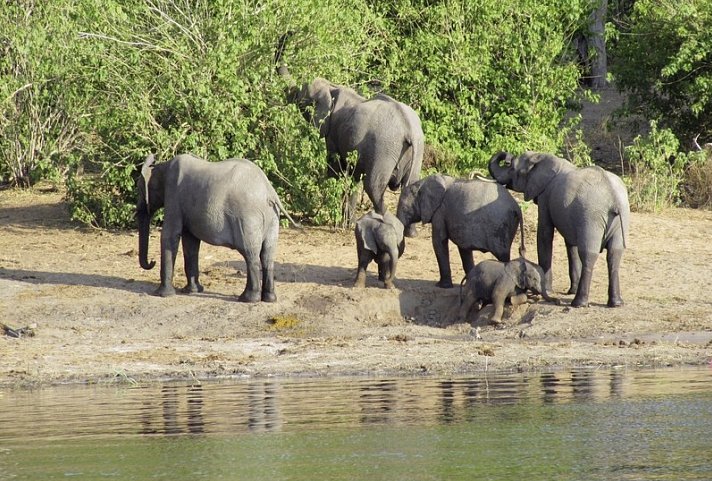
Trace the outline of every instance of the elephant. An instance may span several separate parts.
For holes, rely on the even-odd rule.
[[[555,228],[563,237],[567,248],[570,287],[567,293],[576,295],[571,304],[574,308],[588,306],[593,268],[599,254],[606,248],[608,269],[608,307],[616,307],[624,305],[620,290],[619,275],[620,264],[627,242],[630,211],[627,191],[623,181],[616,175],[597,166],[578,168],[566,160],[547,153],[526,152],[516,157],[506,152],[499,152],[490,159],[489,172],[495,180],[513,190],[524,194],[525,200],[533,200],[538,206],[538,219],[537,240],[538,262],[544,271],[547,290],[552,290],[552,247]]]
[[[521,231],[521,253],[524,248],[524,238],[522,212],[517,202],[504,187],[491,180],[474,179],[470,180],[458,179],[442,174],[434,174],[412,184],[402,190],[397,207],[397,218],[406,226],[419,221],[432,224],[432,241],[439,268],[440,278],[436,286],[443,288],[452,288],[452,278],[449,257],[448,241],[451,240],[458,248],[464,272],[469,272],[474,266],[473,251],[491,252],[498,260],[509,261],[511,257],[510,249],[519,224]]]
[[[365,288],[366,280],[366,270],[369,263],[374,260],[378,263],[379,279],[384,282],[384,287],[388,289],[394,288],[393,282],[395,278],[397,262],[405,250],[404,227],[397,217],[388,212],[382,215],[370,210],[356,222],[355,231],[358,259],[358,269],[354,287]]]
[[[319,130],[320,136],[325,139],[327,154],[327,175],[332,178],[348,174],[357,182],[363,179],[364,190],[373,204],[374,210],[381,215],[385,213],[384,195],[387,187],[393,191],[419,180],[424,150],[424,135],[419,117],[411,107],[380,93],[368,100],[349,87],[334,84],[323,78],[316,78],[311,82],[298,87],[284,64],[279,65],[288,34],[281,37],[275,57],[278,73],[288,81],[287,102],[296,104],[307,121]],[[350,223],[355,211],[356,195],[351,195],[347,217]],[[358,153],[355,166],[348,165],[348,154],[352,152]],[[415,226],[407,226],[406,236],[415,236]]]
[[[251,161],[244,159],[231,159],[219,162],[209,162],[188,154],[177,155],[169,161],[156,164],[152,153],[146,159],[137,182],[138,199],[136,209],[139,238],[139,261],[141,268],[149,270],[155,266],[155,261],[148,262],[148,249],[151,218],[159,208],[164,207],[164,217],[161,235],[161,283],[155,294],[165,297],[174,295],[173,274],[179,239],[182,243],[187,286],[182,290],[186,293],[204,292],[199,280],[199,252],[201,240],[213,245],[234,248],[244,257],[247,267],[246,287],[238,299],[243,302],[275,302],[274,266],[280,223],[280,212],[285,214],[293,224],[297,225],[283,207],[273,187],[262,170]]]
[[[525,303],[527,299],[527,291],[542,295],[546,301],[558,303],[558,299],[551,296],[544,285],[544,273],[541,267],[522,257],[518,258],[507,262],[502,262],[494,260],[485,260],[478,263],[466,276],[461,283],[459,319],[465,319],[473,306],[477,305],[478,310],[488,304],[492,304],[495,308],[490,320],[494,324],[501,324],[505,302],[508,298],[513,306]],[[463,297],[463,283],[466,290]]]

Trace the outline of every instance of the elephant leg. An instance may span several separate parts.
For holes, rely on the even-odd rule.
[[[276,241],[272,239],[268,239],[263,242],[262,250],[260,254],[260,259],[262,271],[262,279],[261,300],[264,302],[276,302],[277,299],[274,284],[274,260],[276,253]]]
[[[449,288],[453,287],[451,273],[448,245],[448,238],[441,235],[439,237],[433,228],[432,242],[438,264],[440,276],[440,280],[437,283],[437,287],[444,288]]]
[[[623,248],[622,247],[608,247],[607,252],[607,260],[609,281],[608,292],[608,307],[619,307],[623,306],[624,302],[621,296],[619,278],[619,268],[623,253]]]
[[[260,287],[261,281],[261,265],[260,256],[252,252],[246,252],[243,256],[245,260],[247,269],[247,279],[245,288],[238,299],[241,302],[249,302],[251,303],[260,301],[261,297],[261,291]]]
[[[182,291],[185,293],[196,293],[203,292],[204,288],[199,282],[199,253],[201,241],[190,232],[184,230],[181,240],[184,259],[184,268],[187,280],[187,284]]]
[[[161,283],[155,294],[163,297],[167,297],[175,295],[175,289],[172,282],[173,278],[175,261],[180,240],[180,231],[173,233],[170,228],[165,227],[161,234]]]
[[[553,224],[545,220],[545,215],[540,207],[539,214],[539,220],[537,230],[537,244],[538,262],[544,273],[544,285],[548,293],[552,291],[552,256],[554,229]]]
[[[504,311],[504,305],[510,291],[503,286],[498,285],[493,289],[492,296],[492,303],[494,310],[492,314],[490,319],[492,323],[497,324],[501,324]]]
[[[457,319],[458,322],[466,322],[468,319],[470,313],[477,302],[474,294],[471,289],[467,286],[465,286],[466,291],[461,302],[458,310]]]
[[[567,294],[576,294],[577,292],[580,280],[582,268],[581,260],[580,260],[577,247],[567,243],[566,246],[567,251],[570,286]]]
[[[383,280],[385,288],[390,289],[394,289],[394,280],[396,275],[397,261],[397,250],[393,249],[391,253],[387,256],[387,259],[384,259],[384,278]]]
[[[465,276],[466,274],[467,276],[474,267],[474,260],[473,251],[470,249],[465,249],[458,247],[458,249],[462,264]]]
[[[582,267],[581,270],[581,275],[577,292],[571,304],[574,307],[587,307],[592,276],[594,266],[598,256],[598,253],[584,250],[580,245],[578,251]]]
[[[364,249],[359,249],[358,262],[357,274],[356,278],[354,282],[354,287],[359,288],[366,288],[366,271],[367,267],[371,261],[375,258],[375,254],[363,248]]]

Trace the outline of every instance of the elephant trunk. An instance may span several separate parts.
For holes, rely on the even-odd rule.
[[[489,173],[498,183],[506,185],[507,187],[511,187],[512,180],[510,170],[511,163],[513,156],[506,152],[499,152],[490,159],[488,166]]]
[[[298,90],[296,82],[291,75],[287,66],[282,60],[282,58],[287,42],[294,33],[295,32],[289,31],[280,36],[277,45],[274,58],[277,72],[282,78],[286,80],[288,85],[287,92],[287,99],[290,103],[296,101]]]
[[[155,265],[155,261],[148,261],[148,252],[149,238],[151,215],[146,211],[144,212],[138,212],[137,216],[139,236],[139,263],[142,268],[148,270],[152,269]]]

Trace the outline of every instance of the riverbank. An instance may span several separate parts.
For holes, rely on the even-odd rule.
[[[164,299],[151,295],[158,283],[159,270],[143,271],[137,263],[137,234],[84,229],[70,222],[59,191],[0,191],[0,322],[15,328],[30,327],[35,335],[16,338],[0,335],[0,386],[71,382],[111,382],[220,377],[377,375],[428,373],[443,375],[474,372],[558,369],[585,366],[659,367],[709,364],[712,357],[712,302],[709,292],[709,270],[712,265],[712,212],[673,208],[660,214],[632,214],[629,246],[623,259],[621,282],[625,306],[617,309],[605,308],[607,282],[605,254],[596,262],[590,308],[578,309],[531,300],[527,305],[506,309],[503,328],[496,329],[480,317],[471,323],[455,322],[453,310],[458,301],[458,289],[436,289],[437,269],[428,226],[419,226],[419,237],[408,240],[394,290],[380,289],[372,266],[366,290],[351,288],[357,260],[352,232],[322,228],[282,229],[276,271],[278,303],[249,305],[235,302],[245,283],[244,260],[233,250],[205,245],[201,249],[200,269],[205,293]],[[555,243],[554,291],[568,302],[565,250],[560,236]],[[525,211],[528,255],[536,260],[535,235],[536,210],[533,205]],[[454,278],[463,276],[456,249],[450,249]],[[159,260],[159,232],[151,236],[150,256]],[[176,263],[176,286],[184,285],[181,261]]]

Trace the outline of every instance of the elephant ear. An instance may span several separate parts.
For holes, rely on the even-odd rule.
[[[149,205],[149,184],[152,173],[152,169],[155,162],[155,156],[152,152],[146,159],[141,170],[141,174],[144,184],[145,198],[147,209],[148,211]]]
[[[534,200],[544,192],[553,178],[557,175],[560,168],[560,163],[565,161],[550,154],[530,152],[525,152],[515,159],[516,176],[526,184],[523,187],[515,185],[515,189],[524,193],[525,200]]]
[[[334,99],[332,92],[334,88],[329,82],[323,79],[316,79],[309,87],[308,97],[311,99],[314,110],[314,114],[312,121],[315,127],[318,128],[321,136],[325,138],[329,130],[329,115],[333,107]]]
[[[374,253],[378,253],[378,243],[375,234],[376,226],[378,225],[377,222],[382,222],[379,220],[375,220],[374,222],[360,229],[360,233],[363,244],[366,249]]]
[[[424,223],[430,223],[434,214],[442,203],[447,189],[451,185],[454,180],[450,177],[439,174],[435,174],[423,180],[423,183],[418,192],[417,205],[421,215],[421,221]]]

